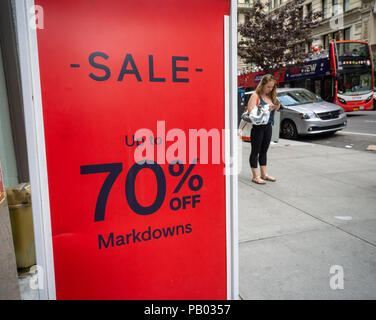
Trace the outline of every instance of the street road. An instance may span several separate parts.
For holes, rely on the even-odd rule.
[[[366,148],[370,145],[376,145],[376,111],[356,111],[347,113],[348,122],[347,126],[344,130],[338,131],[333,135],[324,134],[324,135],[301,137],[298,139],[301,141],[336,147],[345,148],[374,153],[376,156],[376,151],[366,151]]]

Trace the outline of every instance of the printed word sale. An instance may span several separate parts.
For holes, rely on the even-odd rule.
[[[94,52],[89,55],[89,61],[90,65],[98,70],[89,74],[90,78],[96,81],[106,81],[111,78],[112,73],[111,69],[104,62],[110,58],[105,52]],[[122,66],[119,66],[120,70],[116,81],[122,81],[126,77],[134,77],[139,82],[145,81],[145,76],[141,76],[140,69],[137,65],[135,60],[132,55],[128,53],[125,57]],[[180,72],[188,72],[188,68],[184,62],[189,61],[189,57],[179,56],[171,56],[171,78],[172,82],[177,82],[184,83],[189,82],[189,78],[183,77]],[[166,76],[156,75],[154,56],[149,54],[148,59],[148,82],[166,82]],[[196,71],[202,71],[202,69],[196,69]],[[146,68],[142,66],[142,70]]]

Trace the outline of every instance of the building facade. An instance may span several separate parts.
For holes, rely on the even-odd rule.
[[[311,9],[315,12],[322,12],[323,15],[318,26],[313,29],[312,34],[312,40],[307,40],[306,43],[302,44],[306,51],[310,50],[311,45],[317,46],[321,45],[325,50],[331,41],[350,40],[367,41],[371,46],[372,51],[376,53],[376,0],[306,0],[304,3],[304,14]],[[238,24],[244,23],[246,13],[252,6],[255,0],[238,0]],[[293,0],[262,0],[268,4],[268,9],[272,15],[274,10]],[[239,57],[238,66],[239,72],[243,72],[251,66],[245,64]]]

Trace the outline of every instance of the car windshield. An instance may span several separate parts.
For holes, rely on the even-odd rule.
[[[296,90],[292,91],[282,92],[278,93],[278,100],[285,106],[292,106],[311,103],[318,102],[322,101],[323,100],[314,94],[306,90]]]

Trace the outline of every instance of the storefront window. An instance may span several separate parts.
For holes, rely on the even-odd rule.
[[[6,80],[4,72],[2,56],[2,51],[0,47],[0,153],[2,157],[4,183],[6,187],[18,184],[18,175],[17,171],[16,158],[12,134],[11,119],[9,109]]]

